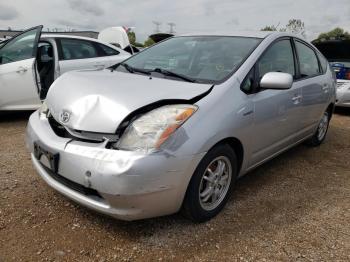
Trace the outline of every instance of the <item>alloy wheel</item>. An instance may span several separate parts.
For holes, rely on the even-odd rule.
[[[328,112],[325,112],[319,124],[318,128],[318,132],[317,137],[319,141],[322,141],[324,138],[327,132],[328,127],[329,117]]]
[[[215,209],[222,202],[226,195],[230,186],[231,181],[232,177],[232,167],[230,162],[228,158],[224,156],[221,156],[216,158],[209,164],[204,173],[201,180],[199,190],[199,200],[201,207],[205,210],[209,211]]]

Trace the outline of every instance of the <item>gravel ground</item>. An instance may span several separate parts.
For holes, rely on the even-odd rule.
[[[0,116],[0,261],[166,261],[170,260],[209,261],[219,260],[246,261],[350,261],[350,110],[337,111],[332,121],[328,136],[324,144],[318,148],[311,148],[301,145],[287,152],[252,172],[238,181],[234,194],[221,214],[210,222],[199,224],[193,224],[179,215],[133,222],[123,222],[102,216],[77,205],[49,188],[34,172],[24,142],[24,131],[29,113],[20,113]]]

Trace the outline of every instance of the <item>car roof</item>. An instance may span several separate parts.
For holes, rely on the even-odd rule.
[[[40,39],[58,38],[65,38],[78,39],[92,41],[103,44],[120,52],[127,53],[126,51],[108,43],[100,41],[100,40],[94,38],[78,36],[73,35],[55,34],[53,34],[45,33],[41,35]]]
[[[272,36],[277,37],[286,36],[295,37],[299,38],[299,36],[284,32],[272,31],[218,31],[210,33],[206,32],[198,32],[186,34],[178,35],[179,36],[228,36],[235,37],[233,36],[243,37],[260,38],[262,39],[267,37],[268,36]]]
[[[88,37],[79,36],[73,35],[57,34],[43,33],[42,35],[41,33],[41,38],[71,38],[75,39],[90,40],[100,42],[97,39]]]

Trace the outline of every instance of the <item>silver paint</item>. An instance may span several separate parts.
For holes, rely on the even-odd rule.
[[[322,75],[304,80],[294,81],[290,89],[284,90],[269,90],[247,95],[240,90],[240,85],[252,67],[270,44],[279,38],[289,36],[285,33],[270,33],[260,44],[237,71],[226,81],[213,87],[210,93],[197,102],[198,110],[164,143],[159,151],[151,154],[120,150],[106,149],[103,143],[92,143],[59,137],[52,130],[47,119],[39,117],[36,111],[30,118],[27,130],[27,146],[33,153],[33,141],[39,141],[61,156],[58,174],[84,186],[87,170],[91,171],[91,187],[100,193],[104,199],[97,199],[80,194],[51,178],[39,162],[32,156],[34,167],[47,183],[63,194],[85,206],[120,219],[131,220],[170,214],[176,212],[180,209],[190,180],[197,166],[207,151],[224,139],[234,139],[243,145],[243,160],[239,173],[240,177],[252,169],[313,135],[316,131],[320,121],[329,105],[335,102],[335,85],[330,68]],[[96,72],[77,72],[67,73],[56,81],[48,93],[47,104],[56,121],[63,109],[72,113],[67,127],[80,130],[107,133],[114,133],[124,118],[133,111],[160,100],[177,99],[188,100],[209,90],[212,86],[156,78],[150,79],[146,76],[105,70]]]

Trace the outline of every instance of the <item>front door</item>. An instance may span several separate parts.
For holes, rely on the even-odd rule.
[[[258,164],[291,145],[297,142],[301,127],[300,121],[299,121],[302,108],[302,90],[299,84],[293,83],[291,89],[285,90],[258,90],[258,92],[250,96],[254,104],[254,140],[251,155],[251,161],[250,165],[253,166]],[[288,73],[294,76],[296,75],[295,62],[295,57],[290,38],[284,38],[272,44],[257,62],[256,69],[258,72],[258,82],[267,72],[281,72]]]
[[[0,50],[0,110],[30,110],[38,108],[40,105],[40,100],[38,94],[39,89],[37,84],[35,64],[38,42],[41,34],[42,26],[38,26],[30,29],[16,36],[7,42]]]

